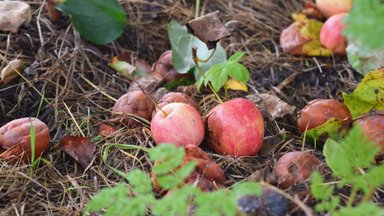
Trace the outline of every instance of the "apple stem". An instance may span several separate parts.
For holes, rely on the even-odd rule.
[[[155,108],[160,110],[164,115],[166,117],[168,114],[162,109],[160,108],[162,107],[159,107],[156,101],[147,93],[137,81],[133,80],[133,82],[135,82],[138,86],[140,89],[149,100],[154,104]]]
[[[193,60],[195,64],[195,65],[203,79],[207,79],[206,78],[200,66],[199,67],[199,62],[205,62],[209,61],[209,60],[213,55],[216,50],[216,47],[211,54],[208,58],[209,59],[203,60],[198,58],[197,53],[197,49],[198,48],[194,47],[192,49]],[[223,103],[223,102],[217,92],[215,91],[210,82],[208,82],[208,85],[211,90],[214,94],[218,100],[220,104]]]

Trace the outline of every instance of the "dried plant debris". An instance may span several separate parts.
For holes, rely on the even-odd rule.
[[[20,26],[26,23],[26,24],[30,22],[32,17],[30,7],[27,3],[19,1],[3,1],[1,2],[0,3],[0,30],[3,31],[9,31],[13,33],[17,33]]]
[[[218,16],[219,12],[220,11],[216,11],[214,12],[213,12],[190,21],[186,24],[189,33],[190,33],[198,38],[206,44],[209,49],[212,49],[216,47],[216,43],[220,41],[222,39],[230,36],[230,33]]]
[[[96,148],[95,144],[90,141],[87,137],[68,136],[64,136],[61,140],[60,143],[59,148],[68,154],[78,162],[85,170],[91,162],[91,161],[95,152]]]
[[[255,103],[256,103],[261,110],[264,116],[268,117],[270,120],[274,120],[276,118],[282,117],[288,114],[292,114],[295,110],[295,106],[292,106],[288,104],[276,96],[269,94],[252,94],[254,95],[249,95],[246,97]]]
[[[19,59],[15,59],[11,61],[10,61],[7,66],[2,69],[0,73],[0,82],[6,84],[10,82],[18,77],[18,72],[16,71],[20,71],[20,70],[24,65],[24,61]]]

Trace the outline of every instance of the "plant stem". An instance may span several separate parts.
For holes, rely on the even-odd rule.
[[[361,200],[361,202],[366,202],[372,200],[372,197],[375,191],[375,190],[376,189],[371,187],[369,191],[370,192],[365,193]]]
[[[198,18],[199,17],[200,9],[200,0],[195,0],[195,18]]]
[[[352,207],[354,201],[357,194],[358,189],[357,191],[356,187],[353,187],[350,195],[347,202],[347,207]]]
[[[209,60],[212,56],[213,54],[206,60],[202,60],[198,58],[197,53],[197,49],[198,48],[194,47],[192,48],[193,60],[195,64],[195,65],[203,79],[205,79],[205,76],[202,70],[199,65],[199,62],[205,62]],[[218,100],[220,104],[223,103],[223,102],[217,92],[215,91],[210,82],[208,82],[208,85],[211,90],[214,94]],[[212,53],[214,53],[215,49]]]

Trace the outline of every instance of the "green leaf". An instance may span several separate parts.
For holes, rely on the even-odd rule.
[[[95,195],[93,197],[89,203],[84,211],[83,215],[87,215],[92,212],[98,212],[104,209],[104,215],[123,215],[118,208],[120,208],[125,205],[127,205],[130,201],[129,196],[129,192],[128,188],[125,184],[121,184],[113,188],[106,188],[102,189]]]
[[[325,156],[327,164],[332,170],[334,175],[336,176],[343,177],[347,177],[352,175],[353,173],[353,168],[348,159],[349,159],[347,153],[341,144],[336,141],[332,139],[328,139],[325,144],[324,146],[323,153]]]
[[[242,59],[245,54],[245,52],[237,52],[233,54],[228,60],[228,62],[237,62]]]
[[[232,189],[232,192],[236,198],[238,198],[244,196],[252,195],[256,196],[260,196],[262,193],[262,187],[259,183],[255,182],[242,182],[234,185]]]
[[[309,130],[307,130],[306,135],[306,137],[310,138],[312,140],[321,140],[325,135],[330,138],[336,139],[336,140],[344,136],[346,132],[346,128],[343,127],[345,123],[344,120],[340,119],[331,118],[328,120],[323,124],[315,128],[313,128]]]
[[[183,148],[179,148],[171,144],[160,144],[158,147],[150,149],[148,152],[150,157],[150,160],[154,161],[158,161],[158,164],[155,165],[153,169],[155,175],[163,175],[168,173],[179,166],[182,163],[185,153]]]
[[[209,214],[207,215],[214,216],[231,216],[236,215],[237,210],[236,199],[236,198],[231,191],[225,190],[219,190],[213,192],[207,193],[203,193],[199,196],[195,198],[196,211],[195,214],[197,216],[206,216],[208,212]]]
[[[384,35],[384,28],[381,27],[384,26],[384,2],[380,0],[354,0],[352,10],[348,14],[346,18],[346,27],[344,33],[349,39],[355,40],[364,47],[374,49],[380,49],[384,48],[384,43],[382,39],[381,35]]]
[[[157,181],[161,188],[166,189],[166,190],[176,188],[184,183],[185,178],[189,176],[195,168],[196,164],[193,162],[187,164],[176,170],[172,170],[173,172],[161,175],[159,174],[155,174],[157,178]]]
[[[358,85],[354,91],[350,94],[343,94],[344,104],[347,106],[351,113],[353,118],[357,118],[373,109],[378,110],[384,110],[384,68],[379,70],[373,71],[367,74]]]
[[[333,191],[333,187],[330,185],[328,185],[324,184],[324,180],[322,176],[317,172],[313,172],[313,173],[311,176],[311,183],[310,190],[311,188],[311,193],[316,199],[321,200],[325,200],[329,199],[332,195]]]
[[[181,86],[186,86],[194,84],[196,81],[194,76],[187,76],[189,77],[184,77],[168,82],[165,84],[165,88],[170,91],[174,90],[176,87]],[[193,73],[192,69],[191,71],[187,73]]]
[[[188,33],[186,26],[181,26],[177,21],[173,20],[168,24],[168,35],[171,45],[173,53],[173,64],[176,70],[180,73],[187,73],[191,68],[195,67],[192,55],[192,48],[195,47],[197,48],[197,54],[200,59],[208,59],[208,58],[214,50],[208,50],[207,46],[201,41],[199,39]],[[200,66],[203,72],[207,71],[213,66],[219,63],[225,62],[227,58],[226,53],[223,47],[218,43],[215,53],[209,61],[205,63],[200,63]],[[196,80],[200,79],[200,74],[196,68],[195,73]]]
[[[229,76],[236,80],[243,82],[245,84],[248,82],[249,78],[249,72],[247,68],[243,65],[239,63],[235,62],[231,62],[227,64],[227,67],[229,72]]]
[[[125,12],[122,6],[118,2],[117,0],[66,0],[55,8],[70,15],[73,24],[76,30],[86,39],[96,44],[101,45],[109,43],[120,37],[124,30],[127,21]]]
[[[225,66],[225,64],[218,64],[213,67],[208,71],[207,72],[205,76],[204,84],[207,85],[208,81],[211,82],[212,86],[213,87],[215,91],[219,91],[224,85],[228,79],[228,75],[229,71]]]
[[[339,211],[332,214],[334,216],[355,216],[353,215],[360,216],[383,216],[384,214],[384,210],[380,207],[377,204],[368,202],[364,202],[356,206],[348,208],[341,208]]]
[[[133,170],[127,175],[127,179],[135,192],[139,194],[152,194],[152,182],[150,178],[147,174],[140,170]]]

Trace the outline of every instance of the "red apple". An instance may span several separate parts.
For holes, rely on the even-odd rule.
[[[264,136],[264,121],[261,113],[255,104],[249,100],[242,98],[236,98],[219,105],[215,107],[208,113],[207,122],[209,133],[209,139],[208,144],[211,149],[217,153],[238,156],[248,156],[257,154],[261,148]]]
[[[313,170],[317,168],[320,164],[320,161],[312,153],[306,152],[295,151],[287,153],[280,158],[277,162],[274,169],[276,177],[279,187],[284,189],[290,186],[298,183],[302,183],[308,178],[309,178]]]
[[[298,120],[298,128],[302,133],[307,129],[309,130],[320,126],[329,120],[329,119],[334,118],[343,121],[343,125],[346,126],[351,122],[352,117],[350,112],[346,106],[342,103],[336,100],[332,99],[317,99],[308,103],[308,105],[303,108],[300,113],[300,116]]]
[[[323,25],[320,34],[320,40],[321,44],[331,51],[336,54],[345,55],[346,52],[347,42],[346,38],[342,34],[345,27],[344,21],[343,21],[345,17],[347,15],[346,13],[342,13],[333,16],[328,19]]]
[[[184,146],[188,144],[196,145],[200,145],[200,144],[204,138],[204,124],[201,116],[199,112],[192,106],[188,104],[184,103],[171,103],[162,107],[162,111],[158,111],[153,117],[150,125],[152,136],[156,144],[164,143],[168,143],[173,144],[177,146]]]
[[[350,12],[349,11],[352,9],[352,0],[316,0],[316,5],[317,7],[324,16],[329,17],[330,17],[337,14]]]
[[[363,134],[371,141],[376,143],[381,148],[381,152],[384,152],[384,114],[381,113],[379,114],[368,115],[361,117],[354,122],[354,124],[359,125],[362,129]]]

